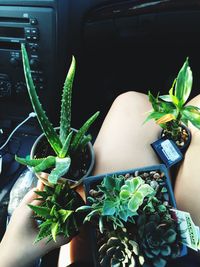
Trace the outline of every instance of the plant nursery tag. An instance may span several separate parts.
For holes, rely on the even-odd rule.
[[[200,250],[200,231],[199,227],[195,225],[190,215],[190,213],[178,210],[172,209],[171,210],[177,219],[177,220],[180,224],[179,225],[180,229],[182,232],[182,243],[194,250],[196,251]]]
[[[160,139],[159,139],[153,143],[151,145],[155,152],[168,168],[169,168],[177,163],[183,159],[183,156],[180,150],[173,141],[169,139],[162,138]]]

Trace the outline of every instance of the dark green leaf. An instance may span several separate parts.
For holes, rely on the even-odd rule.
[[[37,206],[29,204],[27,205],[39,216],[43,217],[44,218],[48,218],[46,219],[50,218],[50,212],[51,210],[45,207]]]
[[[97,112],[89,118],[79,130],[76,134],[73,140],[71,145],[71,149],[74,151],[76,151],[81,143],[83,138],[84,138],[84,136],[90,127],[94,122],[97,118],[99,116],[100,112],[99,111]]]
[[[32,106],[34,110],[37,115],[37,118],[44,133],[49,143],[57,155],[58,155],[62,147],[62,144],[56,132],[45,113],[39,100],[35,87],[32,77],[29,61],[27,52],[24,44],[22,42],[21,47],[23,64],[25,77],[28,91]]]
[[[41,163],[34,167],[34,172],[41,172],[50,168],[54,166],[55,166],[56,160],[54,156],[49,156],[45,158],[44,159]]]
[[[65,142],[68,135],[70,131],[71,125],[71,105],[72,91],[72,87],[74,79],[76,66],[76,62],[74,57],[73,55],[70,67],[65,80],[62,95],[61,113],[60,116],[60,139],[63,146]]]
[[[167,261],[161,258],[156,258],[153,262],[153,266],[156,267],[165,267],[167,262],[165,262]]]
[[[56,242],[56,238],[59,230],[59,223],[57,222],[53,223],[52,222],[51,229],[51,233],[54,241]]]
[[[171,243],[175,242],[177,235],[177,233],[172,229],[168,229],[170,230],[166,230],[168,231],[164,234],[163,239],[167,241],[165,242]]]

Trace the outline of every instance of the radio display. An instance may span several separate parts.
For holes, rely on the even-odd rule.
[[[24,28],[14,27],[4,27],[0,26],[0,37],[18,38],[24,38]]]

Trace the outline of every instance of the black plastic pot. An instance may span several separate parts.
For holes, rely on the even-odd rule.
[[[182,124],[181,123],[181,128],[185,130],[186,130],[186,131],[188,135],[188,139],[186,143],[182,147],[178,146],[174,140],[170,138],[176,145],[180,150],[182,153],[182,154],[186,154],[185,153],[187,150],[191,142],[191,139],[192,137],[190,129],[186,126]],[[164,130],[162,130],[160,137],[163,137],[163,134]]]
[[[155,171],[159,171],[162,173],[164,173],[166,185],[165,185],[168,191],[169,198],[169,202],[172,207],[176,208],[176,203],[173,192],[167,168],[164,164],[159,164],[161,165],[156,165],[142,168],[138,168],[129,170],[110,173],[102,175],[95,176],[89,177],[86,178],[83,183],[86,195],[88,198],[90,189],[95,189],[101,182],[105,176],[110,175],[116,174],[119,175],[124,175],[128,173],[133,175],[136,171],[140,173]],[[93,250],[93,266],[96,267],[100,267],[100,263],[98,261],[97,237],[96,232],[96,231],[93,225],[91,225],[90,232],[91,247]],[[181,251],[180,257],[185,256],[187,253],[187,248],[184,244]]]
[[[81,184],[84,178],[85,178],[90,175],[94,166],[95,158],[94,150],[92,145],[90,141],[88,143],[84,149],[84,153],[75,154],[72,158],[72,162],[69,170],[65,177],[61,178],[60,181],[64,180],[68,180],[72,188],[77,186]],[[30,157],[32,158],[36,157],[37,158],[45,157],[48,155],[55,155],[55,153],[50,146],[43,132],[36,140],[33,145],[31,150]],[[47,176],[47,173],[42,173],[38,174],[36,173],[37,178],[45,177],[44,180]],[[60,127],[55,127],[56,131],[58,131]],[[73,132],[77,132],[77,130],[72,128]]]

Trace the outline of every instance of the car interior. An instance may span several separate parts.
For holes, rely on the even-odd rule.
[[[168,92],[178,71],[188,56],[194,79],[193,89],[191,97],[199,94],[200,70],[200,55],[199,51],[200,43],[200,0],[194,0],[54,0],[0,0],[0,146],[5,143],[13,129],[27,117],[32,110],[27,92],[22,64],[21,49],[21,43],[25,43],[28,53],[33,79],[43,106],[55,126],[58,125],[61,94],[65,77],[73,54],[76,58],[77,66],[73,89],[72,108],[72,125],[76,128],[81,126],[84,121],[96,111],[100,110],[100,116],[91,129],[94,141],[106,114],[115,98],[120,94],[127,91],[133,90],[147,94],[149,90],[163,94]],[[17,130],[4,148],[0,150],[0,156],[2,160],[2,170],[0,174],[0,240],[4,234],[7,224],[9,196],[11,189],[25,168],[15,161],[14,157],[16,153],[23,157],[28,154],[33,143],[41,132],[40,128],[36,119],[32,118]],[[189,251],[189,255],[176,262],[176,266],[185,266],[192,267],[200,265],[195,253]],[[40,267],[56,266],[56,260],[58,255],[57,251],[44,257],[40,263]]]

